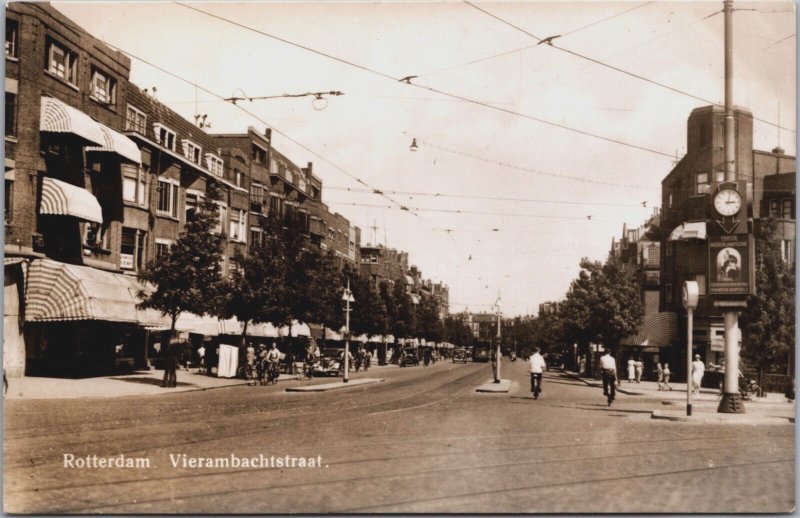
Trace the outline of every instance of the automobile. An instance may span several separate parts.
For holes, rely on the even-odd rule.
[[[488,362],[490,361],[492,345],[490,341],[486,340],[477,340],[473,343],[472,352],[472,362]]]
[[[416,348],[412,347],[408,347],[410,348],[405,348],[401,357],[399,367],[413,366],[419,366],[419,360]]]
[[[467,363],[467,358],[468,356],[466,348],[462,347],[458,347],[453,350],[452,363]]]
[[[564,370],[564,364],[563,357],[559,354],[546,354],[545,361],[547,370]]]
[[[313,371],[315,376],[339,376],[340,364],[339,357],[344,349],[342,348],[328,348],[326,349],[322,349],[320,359],[315,363]]]

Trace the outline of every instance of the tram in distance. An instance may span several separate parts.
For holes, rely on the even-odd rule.
[[[474,340],[472,348],[472,362],[488,362],[490,359],[490,354],[492,346],[491,341],[487,340]]]

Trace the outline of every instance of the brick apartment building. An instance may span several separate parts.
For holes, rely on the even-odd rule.
[[[700,301],[695,313],[693,340],[697,352],[706,362],[721,363],[724,351],[722,314],[708,295],[708,252],[706,241],[709,197],[724,178],[723,146],[724,110],[716,105],[694,109],[688,118],[687,139],[687,153],[662,181],[661,256],[659,307],[661,311],[677,313],[680,317],[679,334],[671,357],[676,360],[683,357],[686,341],[686,314],[681,301],[682,283],[687,280],[697,281],[700,288]],[[735,123],[735,153],[737,178],[750,183],[752,194],[753,231],[757,234],[760,230],[759,219],[766,217],[776,218],[785,260],[794,263],[795,233],[795,157],[787,155],[778,147],[770,152],[753,149],[753,118],[752,113],[737,107],[734,111]],[[681,361],[674,361],[679,375],[683,375]]]

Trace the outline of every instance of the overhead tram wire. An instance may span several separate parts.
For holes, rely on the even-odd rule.
[[[431,212],[468,215],[483,215],[505,217],[521,217],[530,218],[585,221],[613,223],[618,223],[615,221],[595,218],[594,215],[578,216],[561,216],[530,214],[514,213],[507,213],[487,211],[478,211],[455,209],[449,209],[418,207],[408,207],[404,210],[412,210],[423,212]],[[327,200],[326,203],[330,205],[340,205],[362,207],[379,208],[393,210],[398,210],[397,206],[342,201],[336,200]]]
[[[317,157],[337,170],[341,172],[365,187],[370,188],[380,194],[379,190],[375,188],[355,175],[344,169],[312,149],[305,145],[297,141],[268,122],[256,114],[237,104],[234,104],[237,108],[273,130],[291,142]],[[208,89],[175,73],[156,65],[121,48],[107,42],[103,41],[104,44],[164,73],[222,100],[226,99],[219,94]],[[397,201],[382,193],[382,197],[386,199],[400,208],[416,216],[419,216]]]
[[[406,84],[432,92],[511,115],[516,116],[608,142],[648,152],[673,159],[672,154],[597,134],[565,125],[489,104],[463,96],[434,88],[417,84],[409,81]],[[244,29],[339,62],[395,82],[400,82],[400,78],[394,77],[379,71],[352,62],[276,36],[215,14],[204,11],[180,2],[174,2],[175,4]]]
[[[601,66],[674,92],[718,107],[723,107],[723,104],[707,99],[666,84],[651,79],[593,58],[551,43],[548,46],[558,50]],[[496,15],[477,6],[468,0],[461,0],[466,4],[484,14],[489,16],[535,39],[541,43],[544,39]],[[796,133],[796,131],[766,120],[755,117],[752,119],[777,128]]]
[[[640,203],[632,204],[611,203],[544,199],[523,198],[488,196],[448,194],[433,192],[401,191],[393,190],[380,190],[382,192],[394,195],[411,197],[416,196],[443,198],[470,199],[478,200],[510,202],[540,203],[574,205],[586,205],[612,207],[618,207],[635,208],[644,206]],[[326,186],[325,189],[358,193],[374,193],[369,189],[344,187],[342,186]]]

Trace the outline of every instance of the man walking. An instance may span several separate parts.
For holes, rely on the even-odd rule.
[[[608,349],[606,349],[600,359],[600,366],[602,374],[603,386],[604,393],[607,397],[608,407],[614,401],[616,388],[616,364],[615,360]]]
[[[536,347],[533,354],[531,355],[530,360],[531,391],[535,400],[537,399],[541,391],[541,387],[543,372],[546,367],[545,361],[543,357],[540,353],[540,349]]]

